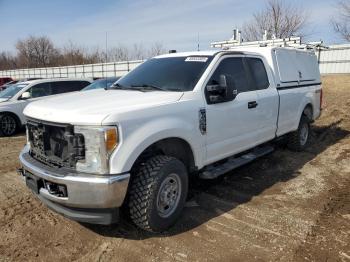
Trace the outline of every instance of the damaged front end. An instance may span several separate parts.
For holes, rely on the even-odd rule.
[[[34,120],[28,120],[27,125],[27,136],[30,149],[30,154],[33,158],[50,166],[55,167],[62,167],[74,169],[77,162],[85,159],[85,143],[83,134],[74,134],[74,128],[72,125],[64,124],[58,124],[46,123]]]
[[[26,184],[39,199],[51,209],[71,219],[83,222],[101,224],[110,224],[118,221],[118,209],[123,203],[128,188],[130,173],[116,174],[109,174],[108,157],[116,147],[118,139],[116,127],[86,126],[75,126],[68,124],[51,123],[34,119],[27,119],[27,144],[23,149],[19,156],[21,167],[18,171],[24,178]]]

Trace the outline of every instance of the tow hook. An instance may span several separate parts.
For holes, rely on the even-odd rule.
[[[17,171],[18,175],[23,176],[24,176],[24,170],[21,166],[21,168],[17,168]]]

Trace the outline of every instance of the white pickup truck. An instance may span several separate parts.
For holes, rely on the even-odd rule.
[[[319,69],[314,53],[290,48],[258,47],[216,51],[177,53],[159,56],[145,62],[116,82],[111,88],[66,95],[34,102],[27,106],[24,112],[27,118],[27,144],[20,155],[21,168],[20,172],[25,178],[27,186],[50,208],[74,220],[108,225],[117,221],[120,207],[126,208],[132,221],[142,229],[155,232],[167,229],[177,220],[185,204],[190,176],[206,179],[212,179],[273,150],[273,141],[278,138],[285,137],[290,148],[299,151],[308,145],[310,123],[320,116],[322,95]]]

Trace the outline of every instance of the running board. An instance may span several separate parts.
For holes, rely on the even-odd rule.
[[[238,157],[232,157],[228,158],[226,162],[222,164],[214,165],[207,166],[199,175],[200,178],[205,179],[214,179],[232,170],[248,163],[256,159],[272,152],[275,149],[271,146],[266,146],[262,147],[257,147],[255,148],[251,151],[245,154]]]

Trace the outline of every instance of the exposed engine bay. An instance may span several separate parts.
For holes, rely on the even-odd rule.
[[[75,168],[77,161],[85,159],[85,147],[84,136],[81,134],[74,134],[74,127],[70,125],[47,123],[40,122],[35,120],[28,120],[27,125],[28,138],[30,145],[30,153],[32,157],[50,166],[58,167]]]

